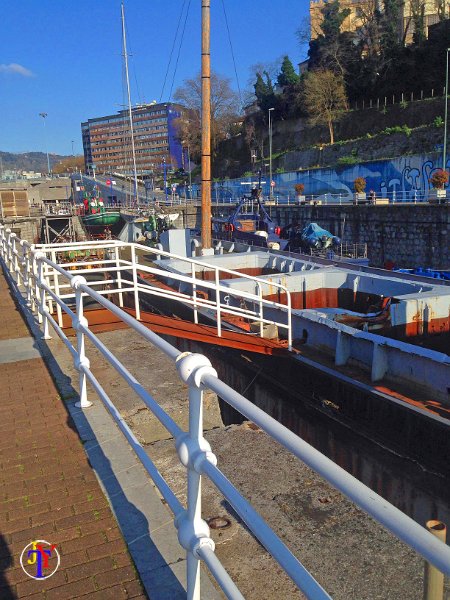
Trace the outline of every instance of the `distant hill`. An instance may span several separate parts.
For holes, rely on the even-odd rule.
[[[3,171],[12,170],[43,172],[47,172],[47,155],[43,152],[12,153],[0,151],[0,156]],[[51,167],[67,157],[63,155],[49,154],[49,159]]]

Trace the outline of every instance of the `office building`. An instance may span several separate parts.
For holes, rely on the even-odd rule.
[[[132,108],[133,132],[137,173],[142,176],[162,173],[164,163],[170,168],[176,169],[182,167],[182,147],[177,135],[176,120],[181,116],[182,106],[171,103],[140,104]],[[81,124],[83,146],[86,172],[109,173],[121,173],[125,175],[133,175],[132,144],[130,122],[128,109],[124,109],[113,115],[89,119]]]

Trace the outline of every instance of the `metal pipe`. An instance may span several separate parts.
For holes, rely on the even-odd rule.
[[[86,369],[86,374],[92,386],[112,416],[150,476],[152,480],[166,501],[168,506],[176,517],[182,514],[185,510],[160,473],[119,412],[110,399],[101,385],[90,370]]]
[[[442,168],[445,172],[446,168],[446,161],[447,139],[447,134],[448,112],[448,82],[449,74],[448,76],[449,70],[449,56],[450,48],[446,48],[446,73],[445,96],[445,106],[444,129],[444,133],[443,156],[443,164]]]
[[[424,585],[424,600],[442,600],[444,592],[444,574],[428,562],[425,562]],[[440,521],[436,520],[430,520],[426,522],[426,528],[437,538],[445,544],[446,540],[446,525]]]
[[[239,590],[213,551],[207,546],[203,546],[198,549],[197,553],[202,558],[225,595],[228,600],[244,600],[244,597]]]
[[[270,108],[268,109],[269,119],[269,173],[270,171],[269,177],[270,181],[269,182],[269,200],[271,200],[273,195],[272,178],[272,124],[271,113],[274,109],[275,108]]]
[[[194,469],[190,461],[187,466],[187,518],[192,527],[192,531],[196,533],[201,530],[201,475]],[[189,436],[195,446],[201,447],[201,443],[203,438],[203,391],[191,385],[189,388]],[[193,552],[188,550],[187,553],[187,600],[200,600],[200,562],[197,556]]]

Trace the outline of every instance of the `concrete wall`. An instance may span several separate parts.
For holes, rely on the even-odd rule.
[[[10,228],[19,238],[24,239],[31,243],[34,243],[40,232],[40,218],[14,217],[1,219],[0,221],[6,228]]]

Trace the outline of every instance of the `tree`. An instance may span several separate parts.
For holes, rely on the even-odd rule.
[[[215,73],[211,73],[211,146],[213,153],[220,142],[229,136],[239,118],[239,97],[231,88],[229,79],[222,77]],[[185,80],[184,85],[178,88],[174,95],[174,99],[181,103],[185,108],[183,116],[177,120],[178,137],[184,145],[189,145],[191,156],[197,159],[201,156],[201,77],[199,73],[195,78]]]
[[[58,163],[53,165],[52,169],[53,173],[58,174],[65,173],[69,173],[81,170],[84,170],[84,157],[81,155],[77,156],[72,156],[65,158]]]
[[[439,19],[440,22],[444,21],[447,17],[446,10],[446,0],[436,0],[436,6]]]
[[[411,14],[411,18],[414,28],[413,36],[413,40],[414,44],[420,45],[424,42],[426,38],[425,23],[425,0],[410,0]]]
[[[311,41],[308,53],[310,58],[309,70],[322,69],[331,70],[342,75],[346,73],[345,63],[346,61],[345,56],[352,48],[348,44],[349,36],[341,33],[341,28],[344,21],[351,13],[350,9],[346,8],[341,10],[339,0],[334,0],[325,3],[321,10],[323,17],[320,27],[322,33],[318,35],[316,39]]]
[[[272,82],[270,77],[267,71],[262,74],[257,72],[257,77],[256,81],[254,85],[255,95],[257,99],[257,102],[262,111],[266,111],[270,108],[274,106],[275,102],[275,96]],[[263,75],[266,77],[264,82]]]
[[[400,44],[399,25],[401,22],[401,16],[403,1],[401,0],[384,0],[384,7],[382,23],[383,33],[381,40],[381,45],[383,54],[388,56],[391,58],[395,58],[396,52],[399,48]]]
[[[280,71],[278,75],[277,80],[279,86],[283,88],[287,86],[294,85],[299,81],[299,77],[294,68],[288,56],[284,56]]]
[[[325,124],[329,127],[330,143],[334,144],[334,122],[339,119],[342,113],[347,108],[347,99],[345,90],[343,77],[335,74],[329,70],[320,70],[308,73],[304,81],[304,87],[303,98],[305,106],[312,124]]]

